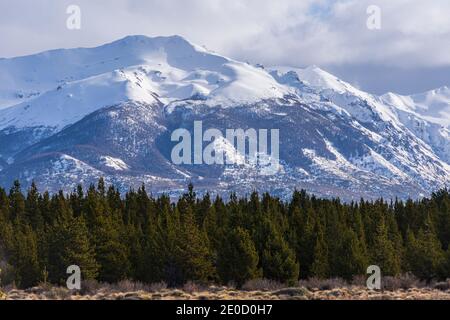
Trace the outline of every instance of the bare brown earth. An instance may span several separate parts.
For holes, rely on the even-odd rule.
[[[0,295],[0,299],[7,300],[450,300],[450,289],[441,290],[433,288],[419,288],[401,289],[393,291],[372,291],[362,287],[337,288],[328,290],[308,289],[302,287],[298,288],[288,288],[269,291],[245,291],[233,289],[225,287],[217,287],[213,286],[211,287],[194,291],[183,289],[162,289],[152,292],[143,290],[124,292],[106,287],[97,289],[93,292],[87,293],[74,293],[64,288],[55,287],[49,288],[38,287],[26,290],[19,290],[15,289],[5,290]]]

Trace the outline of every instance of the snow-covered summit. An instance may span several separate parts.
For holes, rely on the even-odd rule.
[[[8,127],[47,126],[61,128],[104,106],[131,100],[153,104],[156,100],[168,105],[174,102],[192,100],[204,104],[228,106],[254,103],[262,100],[282,98],[289,94],[303,94],[312,90],[362,121],[371,121],[374,112],[383,119],[398,125],[397,109],[413,112],[429,120],[446,126],[450,126],[450,90],[445,87],[425,93],[406,97],[393,94],[377,97],[359,89],[316,66],[301,68],[278,67],[269,70],[228,58],[191,43],[180,36],[152,37],[137,35],[128,37],[94,48],[59,49],[28,56],[0,60],[0,110],[0,124],[0,129]],[[361,102],[368,103],[368,108],[361,107]]]
[[[143,36],[131,36],[96,48],[85,48],[49,51],[31,56],[0,60],[0,107],[7,110],[0,111],[0,129],[10,126],[21,127],[35,125],[61,127],[90,113],[101,107],[117,102],[132,100],[153,103],[156,97],[165,103],[181,100],[200,100],[215,104],[247,103],[267,99],[283,97],[287,90],[262,69],[218,55],[191,43],[179,36],[150,38]]]
[[[443,87],[418,94],[407,96],[405,96],[389,92],[381,97],[387,103],[395,106],[400,109],[411,112],[413,112],[427,120],[433,123],[437,123],[450,129],[450,88],[443,86]]]

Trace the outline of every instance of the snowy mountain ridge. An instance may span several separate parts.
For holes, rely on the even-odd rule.
[[[188,99],[208,99],[212,104],[223,103],[227,104],[256,101],[266,98],[283,97],[287,92],[286,88],[278,84],[263,70],[208,52],[204,49],[190,43],[178,36],[168,37],[149,38],[142,36],[131,36],[97,48],[87,49],[55,50],[28,57],[0,60],[0,79],[3,83],[0,88],[0,107],[5,108],[14,107],[14,111],[2,112],[0,116],[0,127],[4,128],[13,125],[17,127],[25,126],[30,122],[34,125],[40,124],[62,126],[49,120],[45,114],[43,120],[38,117],[45,108],[60,109],[61,103],[77,104],[80,116],[72,118],[76,120],[94,110],[92,105],[99,104],[108,105],[111,100],[117,102],[130,100],[143,101],[152,103],[156,96],[165,103]],[[68,124],[70,119],[60,119],[63,124]],[[29,114],[28,118],[22,119],[25,114]],[[71,61],[68,66],[64,61]],[[99,91],[98,97],[93,93]],[[108,98],[109,92],[114,95]],[[10,122],[14,117],[17,121]]]
[[[366,93],[314,65],[305,69],[282,67],[268,68],[241,62],[213,53],[178,36],[149,38],[144,36],[131,36],[96,48],[54,50],[30,56],[0,60],[0,156],[0,183],[7,185],[17,177],[29,184],[33,179],[48,189],[71,188],[80,182],[85,184],[95,181],[100,175],[126,188],[143,182],[152,184],[155,191],[182,190],[189,180],[205,190],[250,192],[252,188],[264,188],[284,196],[295,188],[304,188],[321,195],[349,198],[370,197],[417,197],[450,184],[450,90],[446,87],[415,95],[403,96],[391,93],[381,96]],[[266,177],[253,167],[175,166],[170,162],[170,130],[182,127],[192,131],[192,122],[200,119],[211,128],[280,128],[280,154],[283,171],[278,176]]]

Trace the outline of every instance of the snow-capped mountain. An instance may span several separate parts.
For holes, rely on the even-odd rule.
[[[15,178],[28,185],[34,179],[42,188],[71,190],[79,183],[88,184],[96,181],[100,175],[125,189],[145,183],[154,192],[180,193],[191,180],[199,191],[248,193],[255,189],[288,196],[294,188],[304,188],[316,194],[351,199],[362,197],[415,197],[427,194],[450,183],[450,89],[445,88],[407,97],[390,93],[380,97],[362,91],[315,66],[304,69],[280,67],[266,69],[260,65],[251,65],[222,56],[195,45],[178,36],[150,38],[143,36],[131,36],[99,47],[50,51],[30,56],[0,60],[0,183],[7,188]],[[205,129],[216,128],[223,132],[227,129],[280,129],[280,171],[275,175],[267,175],[260,167],[252,165],[175,165],[171,159],[171,150],[176,143],[171,141],[171,132],[182,127],[193,133],[194,121],[202,120]],[[229,153],[233,147],[224,140],[216,140],[215,147]]]
[[[447,163],[450,163],[450,89],[445,86],[441,88],[420,94],[408,96],[403,96],[392,93],[387,93],[380,98],[384,103],[394,109],[398,119],[410,130],[418,137],[429,145],[438,156]]]

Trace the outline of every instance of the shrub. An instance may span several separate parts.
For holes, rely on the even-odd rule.
[[[344,280],[340,278],[323,279],[315,278],[311,278],[307,280],[300,280],[298,284],[300,288],[301,287],[304,287],[310,290],[312,289],[327,290],[331,290],[337,288],[341,288],[348,287],[349,283]]]
[[[367,277],[362,275],[358,275],[354,277],[353,278],[351,282],[352,287],[353,286],[360,287],[366,287],[367,285]]]
[[[0,261],[0,287],[8,285],[13,284],[15,275],[14,272],[14,270],[12,266],[4,261]]]
[[[382,289],[389,291],[395,291],[400,289],[421,288],[426,286],[425,282],[422,281],[413,275],[408,273],[409,274],[404,274],[396,277],[392,277],[388,276],[382,277],[381,281]]]
[[[52,300],[65,300],[69,299],[72,295],[72,292],[66,288],[62,287],[54,287],[49,291],[45,292],[46,297]]]
[[[241,288],[245,291],[272,291],[281,289],[286,287],[286,286],[279,282],[273,280],[263,279],[254,279],[246,282]]]
[[[83,281],[82,281],[80,293],[83,295],[92,295],[94,294],[101,289],[104,285],[95,280],[85,280]]]
[[[308,290],[306,288],[302,287],[300,288],[289,288],[281,289],[277,291],[274,292],[274,294],[279,296],[283,295],[292,296],[304,296],[308,294]]]
[[[163,281],[161,282],[153,283],[149,285],[148,286],[148,291],[151,292],[159,292],[164,290],[167,289],[168,286],[166,285],[168,284]]]
[[[148,291],[146,285],[141,282],[136,282],[129,280],[123,280],[119,282],[113,287],[118,291],[122,292],[126,292],[145,291]]]
[[[204,290],[204,287],[192,281],[188,281],[183,287],[183,291],[187,292],[193,294],[191,293],[202,291],[203,288]]]
[[[434,290],[435,289],[443,291],[446,291],[450,290],[450,279],[448,279],[445,281],[436,283],[434,286]]]

